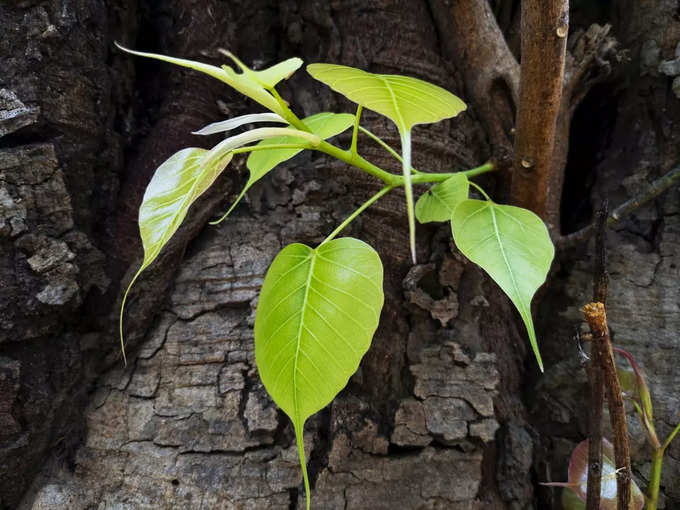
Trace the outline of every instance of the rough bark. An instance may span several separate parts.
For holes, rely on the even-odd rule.
[[[176,0],[162,3],[71,2],[52,0],[0,4],[2,26],[26,27],[0,39],[2,106],[0,128],[13,131],[0,138],[0,161],[6,162],[0,181],[0,279],[8,283],[0,301],[6,333],[1,342],[0,419],[2,430],[0,508],[296,508],[300,500],[300,479],[290,425],[262,391],[253,361],[252,324],[258,290],[269,262],[283,245],[295,241],[315,243],[378,187],[370,178],[310,153],[286,164],[255,188],[226,224],[205,228],[206,219],[223,211],[246,173],[238,162],[214,191],[190,211],[191,221],[136,289],[126,319],[133,363],[122,370],[115,331],[117,299],[139,256],[134,210],[151,171],[177,148],[196,143],[187,133],[208,121],[257,109],[205,77],[111,53],[114,38],[139,47],[218,63],[216,48],[227,47],[252,65],[266,65],[292,55],[426,78],[466,98],[473,72],[450,58],[449,37],[432,2],[405,0],[358,2]],[[564,254],[563,271],[552,281],[538,319],[543,351],[553,361],[532,400],[522,390],[533,386],[525,338],[507,301],[477,267],[464,263],[451,245],[449,228],[419,228],[420,266],[409,268],[402,196],[396,194],[375,205],[349,232],[370,242],[382,254],[386,272],[386,306],[374,344],[345,392],[307,425],[310,465],[317,508],[525,508],[546,503],[551,494],[535,493],[535,480],[564,479],[569,448],[583,437],[584,414],[577,403],[582,391],[563,349],[589,284],[590,269],[582,254]],[[613,273],[609,317],[613,335],[649,369],[662,434],[670,424],[677,399],[671,385],[679,325],[672,305],[677,299],[677,192],[626,221],[610,242]],[[636,187],[633,178],[620,188],[620,180],[650,160],[649,178],[660,173],[675,149],[672,124],[653,130],[665,107],[677,114],[666,76],[648,76],[636,87],[654,89],[652,97],[624,91],[612,143],[598,169],[598,192],[611,189],[613,208]],[[490,126],[472,98],[472,110],[454,121],[414,130],[414,152],[418,168],[447,170],[480,164],[490,153],[486,142],[512,126]],[[300,71],[282,91],[300,113],[353,108]],[[634,158],[621,156],[639,102],[658,113],[642,121]],[[659,1],[622,44],[635,48],[669,6]],[[63,305],[42,304],[37,295],[53,282],[68,297],[69,280],[76,280],[78,298]],[[680,500],[671,481],[680,473],[679,450],[671,448],[664,470],[667,507]],[[368,113],[369,127],[398,146],[394,127]],[[393,164],[378,148],[361,139],[360,150],[381,165]],[[673,21],[667,21],[669,35],[662,45],[664,59],[672,58]],[[644,464],[644,451],[634,449],[634,476]],[[629,345],[642,336],[651,347]]]

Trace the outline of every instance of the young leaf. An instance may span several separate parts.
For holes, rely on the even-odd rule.
[[[339,238],[313,249],[303,244],[290,244],[278,254],[268,271],[261,291],[255,319],[255,354],[258,370],[263,383],[272,398],[293,422],[307,494],[307,508],[310,508],[309,489],[303,443],[303,429],[306,419],[327,405],[347,383],[369,346],[378,324],[383,301],[383,269],[378,254],[366,243],[352,238]]]
[[[122,322],[126,298],[132,286],[141,273],[156,259],[162,249],[179,227],[186,216],[188,210],[195,200],[208,189],[231,160],[231,154],[209,166],[203,163],[209,151],[199,148],[185,148],[176,153],[159,166],[147,187],[139,211],[139,226],[144,252],[143,262],[127,288],[121,304],[119,323],[122,353],[125,360]]]
[[[300,143],[300,148],[276,149],[255,151],[250,154],[247,161],[247,167],[250,173],[249,179],[237,198],[224,215],[213,224],[221,222],[230,214],[253,184],[263,177],[277,165],[293,157],[306,148],[299,136],[315,136],[319,139],[327,139],[348,129],[354,123],[354,116],[350,114],[337,114],[326,112],[322,112],[303,119],[303,121],[313,134],[295,130],[289,129],[293,134],[271,137],[261,141],[258,146]]]
[[[321,112],[303,119],[304,124],[316,135],[325,140],[343,132],[353,125],[354,116],[350,114],[338,114],[327,112]],[[273,149],[262,151],[253,152],[248,156],[247,166],[253,177],[257,176],[253,182],[259,179],[279,164],[293,157],[304,149]],[[296,140],[288,136],[282,136],[261,141],[258,146],[294,143]]]
[[[491,201],[484,201],[468,199],[462,202],[456,207],[451,222],[453,237],[458,249],[469,259],[483,268],[496,282],[509,297],[520,313],[528,332],[530,341],[540,369],[544,370],[538,347],[531,314],[531,301],[536,291],[544,282],[554,256],[554,249],[546,227],[539,217],[530,211],[518,207],[496,204]]]
[[[330,64],[311,64],[306,68],[312,76],[348,98],[352,101],[387,117],[395,123],[400,133],[402,146],[402,168],[404,177],[410,236],[410,249],[415,264],[415,224],[413,198],[411,182],[411,130],[414,125],[437,122],[457,115],[466,109],[465,103],[449,92],[439,87],[421,80],[405,76],[369,73],[352,67]]]
[[[274,87],[281,81],[288,78],[302,65],[303,61],[297,57],[290,58],[266,69],[258,71],[254,71],[241,62],[237,57],[230,52],[220,50],[226,55],[234,61],[241,69],[243,73],[264,87],[270,89]]]
[[[420,223],[449,221],[450,220],[457,205],[468,198],[469,186],[469,182],[464,173],[458,173],[444,181],[433,186],[429,190],[422,194],[416,203],[415,208],[415,213],[416,217]]]
[[[197,135],[210,135],[229,131],[241,126],[249,123],[266,122],[271,122],[287,124],[287,121],[275,113],[261,113],[259,114],[248,114],[240,116],[223,121],[212,123],[199,130],[191,133]]]
[[[305,147],[305,141],[307,145],[318,146],[321,140],[319,136],[305,131],[301,131],[293,128],[267,127],[269,128],[258,128],[227,138],[212,148],[206,156],[202,164],[208,165],[220,159],[233,150],[249,143],[256,141],[283,136],[291,137]]]
[[[295,71],[303,62],[297,58],[291,59],[263,71],[253,71],[240,64],[250,72],[237,73],[228,66],[219,67],[199,62],[152,53],[133,51],[122,46],[116,42],[116,46],[123,51],[139,56],[156,59],[205,73],[227,84],[242,94],[252,99],[271,111],[276,113],[285,118],[290,116],[289,111],[270,93],[265,89],[264,82],[271,86]],[[284,70],[289,74],[284,74]]]
[[[603,455],[601,473],[601,510],[617,510],[617,498],[616,469],[613,461],[614,453],[612,444],[604,438],[602,447]],[[568,476],[569,484],[578,497],[585,502],[587,490],[588,460],[588,447],[589,441],[585,440],[578,444],[572,454],[569,465]],[[634,479],[631,483],[631,510],[638,510],[642,509],[645,499]]]

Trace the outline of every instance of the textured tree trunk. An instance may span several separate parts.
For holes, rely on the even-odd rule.
[[[378,72],[407,74],[434,82],[469,100],[471,108],[457,119],[414,131],[414,165],[433,172],[477,166],[510,142],[517,65],[514,60],[484,81],[483,71],[453,54],[470,37],[456,36],[455,9],[435,0],[316,1],[308,0],[172,0],[165,2],[37,0],[0,3],[0,26],[7,27],[0,42],[0,509],[277,509],[302,508],[303,495],[292,427],[267,397],[254,365],[252,327],[259,288],[269,263],[282,247],[292,242],[317,243],[379,186],[372,178],[311,152],[287,162],[254,188],[226,222],[215,228],[205,224],[229,205],[247,174],[242,160],[235,162],[210,192],[191,208],[187,223],[134,290],[126,310],[129,366],[122,366],[116,329],[121,290],[141,261],[135,213],[153,169],[179,148],[216,143],[188,134],[205,123],[259,109],[215,81],[192,72],[123,55],[113,48],[114,39],[136,48],[220,64],[218,48],[227,48],[256,68],[296,55],[309,62],[336,62]],[[558,508],[559,495],[536,482],[565,480],[569,452],[586,433],[585,378],[573,337],[591,290],[588,246],[559,254],[554,273],[535,310],[547,372],[539,377],[522,327],[512,307],[481,270],[463,260],[451,243],[448,225],[418,228],[419,265],[410,267],[403,195],[393,193],[367,211],[347,232],[372,244],[384,259],[386,300],[381,325],[359,371],[336,400],[307,423],[307,443],[315,509],[404,508],[483,509]],[[564,147],[572,123],[562,208],[563,234],[590,222],[589,204],[606,194],[614,207],[678,161],[680,102],[658,64],[674,58],[680,30],[671,1],[654,0],[613,9],[574,6],[565,78],[570,103],[556,129]],[[678,421],[679,310],[680,197],[677,188],[639,210],[610,236],[611,279],[607,314],[614,342],[632,352],[648,374],[661,437]],[[280,91],[299,115],[354,108],[300,70]],[[582,31],[594,23],[610,23],[629,60],[604,62]],[[662,482],[667,508],[680,508],[680,442],[669,449]],[[616,71],[588,93],[590,82],[569,83],[585,54]],[[644,487],[649,452],[632,416],[633,477]],[[363,117],[370,128],[398,147],[395,127],[368,111]],[[378,147],[362,139],[359,151],[382,166],[399,169]],[[488,96],[503,108],[496,113],[471,86],[510,92]],[[518,26],[519,9],[505,6],[501,28]],[[507,178],[486,178],[485,187],[507,197]]]

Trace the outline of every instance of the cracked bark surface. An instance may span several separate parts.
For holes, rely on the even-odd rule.
[[[0,281],[9,282],[0,296],[0,444],[0,509],[300,508],[302,491],[292,428],[262,390],[253,361],[252,327],[259,288],[270,261],[281,247],[293,241],[314,244],[379,187],[367,176],[307,153],[279,168],[249,192],[245,203],[220,227],[204,227],[208,218],[221,214],[245,179],[244,163],[234,165],[215,190],[192,208],[190,220],[134,291],[126,316],[131,364],[122,369],[115,328],[121,284],[137,264],[136,207],[152,170],[176,149],[197,143],[188,133],[205,123],[255,109],[206,77],[113,54],[112,40],[211,62],[220,46],[230,48],[248,64],[266,65],[292,55],[424,78],[465,97],[470,69],[452,59],[445,23],[433,2],[402,0],[312,2],[305,0],[231,2],[174,0],[153,8],[154,3],[37,1],[5,2],[0,8],[2,25],[28,27],[0,40],[0,57],[10,70],[0,80],[0,147]],[[543,351],[553,366],[535,383],[524,332],[506,299],[479,269],[463,260],[451,244],[449,227],[419,227],[420,265],[410,268],[402,196],[396,192],[375,205],[346,233],[363,238],[380,252],[386,269],[386,304],[376,338],[359,371],[334,403],[309,421],[305,435],[317,508],[389,508],[516,509],[549,505],[554,494],[534,486],[536,480],[564,480],[569,450],[585,433],[575,352],[566,348],[591,285],[587,253],[567,254],[540,303],[538,321]],[[648,373],[661,435],[677,420],[677,341],[678,217],[680,197],[675,189],[622,224],[610,237],[611,273],[609,313],[614,340],[634,354]],[[597,168],[597,186],[584,195],[609,193],[612,205],[635,193],[639,180],[657,176],[676,154],[677,100],[669,90],[672,79],[655,71],[659,63],[672,58],[679,28],[667,13],[669,2],[660,2],[634,19],[610,17],[622,45],[633,50],[628,73],[635,77],[653,20],[668,19],[656,62],[635,87],[618,93],[619,114],[606,156]],[[471,96],[472,109],[458,119],[414,131],[415,166],[433,170],[472,167],[490,156],[494,133],[506,135],[511,124],[490,125]],[[282,91],[302,115],[330,109],[353,111],[351,106],[300,72]],[[680,476],[679,445],[672,446],[664,470],[667,509],[680,502],[672,481]],[[386,121],[366,112],[367,127],[398,147],[398,134]],[[634,476],[644,476],[644,449],[639,431],[634,431]],[[359,149],[376,163],[398,169],[378,148],[362,140]]]

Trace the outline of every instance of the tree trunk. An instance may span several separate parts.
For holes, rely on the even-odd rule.
[[[0,509],[302,508],[303,495],[292,426],[265,394],[254,363],[252,324],[260,285],[274,254],[291,242],[317,243],[379,186],[373,179],[315,153],[305,153],[281,166],[255,187],[227,221],[215,228],[205,223],[225,211],[246,179],[243,160],[234,163],[211,191],[190,209],[189,220],[133,291],[126,310],[129,365],[123,368],[116,333],[121,290],[141,262],[135,212],[154,169],[180,147],[215,144],[188,134],[206,123],[259,109],[218,82],[188,71],[119,54],[112,43],[220,64],[217,48],[227,48],[256,68],[296,55],[307,62],[336,62],[376,72],[407,74],[434,82],[473,102],[463,116],[414,131],[414,166],[432,171],[470,168],[487,160],[503,142],[516,93],[503,96],[504,110],[495,116],[480,94],[471,94],[472,70],[452,55],[451,12],[425,0],[332,1],[292,0],[174,0],[159,2],[36,0],[0,4],[0,26],[10,27],[0,45],[0,361]],[[464,261],[451,244],[449,226],[418,226],[419,266],[410,266],[403,194],[393,193],[372,207],[346,232],[372,244],[385,265],[385,306],[373,344],[346,390],[306,425],[314,509],[411,508],[482,509],[558,508],[559,495],[535,482],[565,480],[569,451],[586,434],[585,378],[572,337],[591,291],[588,247],[561,254],[537,308],[537,325],[547,373],[539,377],[520,321],[508,301],[478,267]],[[575,6],[571,14],[570,54],[578,55],[579,30],[608,20],[629,57],[605,83],[579,95],[558,133],[571,134],[562,205],[563,234],[590,222],[589,204],[606,194],[614,207],[678,161],[679,102],[657,64],[673,57],[680,30],[668,1],[657,0],[618,11]],[[614,342],[632,352],[648,374],[661,437],[677,422],[678,313],[679,198],[677,188],[636,213],[608,237],[612,276],[607,313]],[[280,91],[299,115],[354,108],[300,70]],[[671,447],[663,469],[666,508],[679,507],[680,442]],[[644,489],[648,456],[636,418],[630,416],[634,475]],[[381,117],[365,112],[366,126],[398,147],[397,130]],[[380,148],[361,138],[360,152],[383,167],[399,168]],[[505,176],[499,176],[497,195],[507,196]],[[520,9],[505,9],[504,16],[517,17]]]

